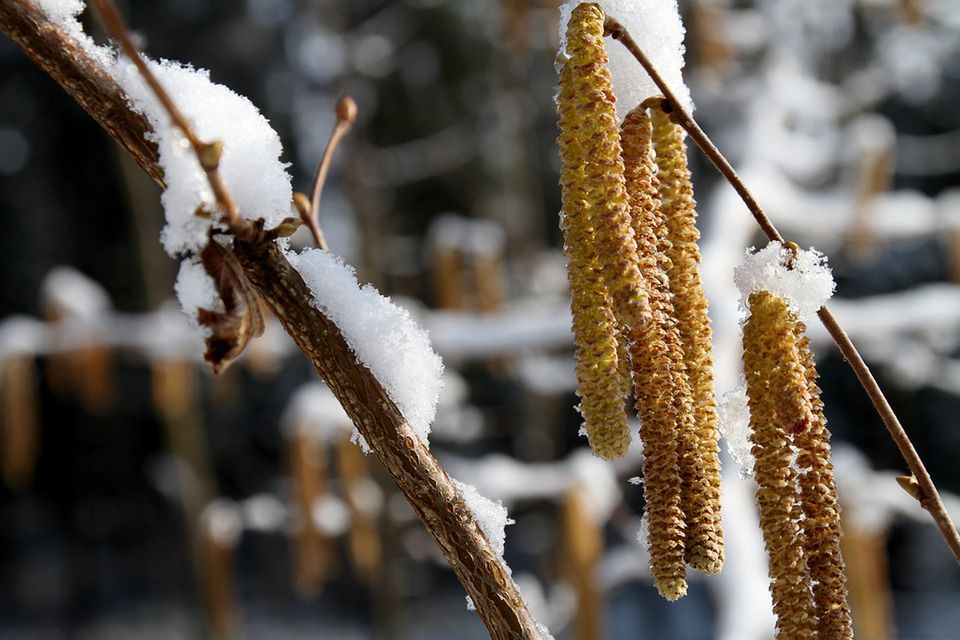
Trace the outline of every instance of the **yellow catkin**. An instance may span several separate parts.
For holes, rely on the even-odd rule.
[[[577,127],[576,144],[566,148],[567,155],[576,154],[582,174],[570,187],[578,190],[588,205],[598,261],[618,320],[629,327],[641,326],[649,318],[649,309],[639,269],[636,243],[633,236],[626,190],[615,102],[604,44],[603,32],[604,14],[597,4],[587,3],[574,8],[567,30],[567,56],[561,75],[560,109],[562,130],[564,125]]]
[[[618,369],[621,385],[621,396],[625,401],[630,398],[633,390],[632,373],[632,368],[629,356],[629,330],[626,326],[621,326],[619,331],[617,343]]]
[[[743,329],[743,359],[751,421],[751,435],[760,522],[768,555],[774,613],[777,618],[777,640],[813,639],[818,637],[810,574],[806,562],[800,523],[801,509],[789,432],[804,425],[811,411],[805,373],[800,365],[795,335],[785,302],[765,291],[749,296],[750,316]],[[787,392],[800,395],[785,403]]]
[[[720,502],[720,470],[716,402],[712,371],[711,338],[707,299],[700,279],[699,266],[701,258],[697,243],[700,236],[696,226],[696,214],[690,173],[688,169],[682,128],[672,122],[662,110],[655,108],[651,110],[652,131],[662,212],[669,242],[665,250],[670,262],[668,270],[674,309],[681,340],[688,381],[693,401],[695,453],[689,463],[689,475],[699,479],[694,488],[698,492],[686,501],[687,534],[686,559],[691,566],[708,574],[719,573],[723,563],[723,537]]]
[[[808,428],[794,435],[794,442],[799,451],[797,462],[800,472],[801,501],[805,518],[803,522],[804,541],[810,573],[814,583],[814,598],[818,619],[818,633],[820,638],[847,640],[853,638],[853,629],[847,597],[847,586],[840,544],[841,531],[840,510],[830,453],[829,438],[813,356],[803,323],[797,322],[795,327],[801,364],[804,370],[812,407],[812,420]]]
[[[597,31],[595,14],[577,8],[568,28],[569,48],[572,55],[560,72],[559,114],[562,199],[563,212],[561,224],[564,234],[564,248],[567,259],[577,363],[576,370],[580,408],[591,447],[602,458],[617,458],[625,453],[631,439],[625,412],[617,351],[618,330],[602,273],[594,236],[593,206],[589,199],[594,189],[588,184],[587,167],[589,161],[590,137],[596,133],[589,121],[593,116],[592,110],[584,107],[582,92],[589,89],[589,79],[595,75],[591,70],[598,66],[596,47],[591,41],[603,37]]]
[[[684,557],[685,530],[682,500],[684,480],[681,475],[681,462],[690,452],[692,442],[685,444],[679,440],[680,431],[690,431],[682,423],[693,415],[689,392],[683,367],[682,352],[674,318],[661,238],[656,235],[662,224],[650,144],[650,120],[642,110],[634,110],[625,119],[621,134],[632,220],[639,250],[641,272],[646,283],[653,320],[645,326],[631,333],[631,356],[638,413],[641,419],[641,438],[644,450],[643,466],[652,572],[658,591],[669,600],[675,600],[686,593]]]

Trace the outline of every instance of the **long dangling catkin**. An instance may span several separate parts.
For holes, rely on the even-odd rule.
[[[853,639],[853,629],[847,597],[847,586],[840,544],[841,531],[840,510],[830,453],[829,438],[813,356],[803,323],[798,321],[795,327],[801,364],[804,370],[812,407],[812,420],[806,429],[794,435],[794,442],[799,451],[796,463],[801,470],[800,477],[801,502],[805,518],[803,522],[804,542],[809,570],[814,583],[813,593],[818,619],[818,633],[820,638],[847,640]]]
[[[769,559],[770,586],[777,623],[777,640],[812,639],[817,638],[815,613],[810,574],[806,563],[802,537],[798,520],[801,514],[790,436],[791,431],[809,428],[812,413],[805,373],[800,364],[795,335],[785,302],[765,291],[751,294],[748,301],[750,316],[743,329],[743,359],[751,421],[751,434],[760,522]]]
[[[656,232],[662,224],[650,145],[650,121],[644,110],[633,110],[627,116],[622,127],[621,135],[633,224],[639,250],[641,272],[646,282],[653,320],[644,327],[632,333],[631,356],[638,413],[641,419],[641,436],[644,452],[643,468],[652,575],[659,592],[669,600],[675,600],[686,593],[684,557],[685,540],[684,521],[681,499],[683,484],[681,473],[681,457],[687,453],[682,443],[678,445],[678,432],[685,415],[692,416],[688,389],[682,366],[682,353],[673,315],[667,276],[662,267],[665,260]]]
[[[687,524],[686,560],[693,567],[707,574],[715,574],[721,570],[724,556],[720,501],[720,470],[716,402],[712,371],[711,338],[707,299],[700,279],[699,266],[701,258],[697,243],[700,236],[696,226],[696,212],[690,173],[688,169],[682,128],[670,121],[668,115],[655,106],[651,111],[652,131],[662,212],[669,242],[665,251],[670,261],[668,272],[675,314],[682,345],[687,377],[693,401],[693,427],[696,446],[687,475],[697,479],[694,494],[684,507]]]
[[[602,14],[599,28],[594,13],[577,7],[568,28],[570,58],[561,69],[558,104],[560,133],[558,141],[562,163],[561,179],[563,208],[561,226],[564,233],[564,248],[567,259],[577,363],[576,368],[580,406],[590,444],[599,457],[608,458],[622,457],[631,441],[625,411],[617,353],[618,325],[614,317],[598,258],[594,234],[593,205],[590,200],[598,192],[585,171],[589,161],[590,137],[597,133],[590,121],[594,115],[585,95],[596,95],[596,69],[599,65],[596,40],[602,40]]]
[[[570,186],[578,189],[589,207],[597,256],[616,317],[628,327],[641,327],[649,318],[648,302],[639,269],[636,243],[633,235],[625,183],[615,102],[603,39],[604,14],[597,4],[585,3],[574,8],[567,30],[567,58],[561,76],[561,83],[571,90],[565,93],[562,85],[560,104],[562,132],[564,126],[576,126],[577,132],[575,148],[561,149],[561,157],[577,154],[583,177]]]

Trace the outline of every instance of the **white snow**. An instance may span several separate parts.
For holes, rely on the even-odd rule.
[[[508,513],[501,501],[494,501],[480,494],[475,486],[451,479],[455,487],[459,490],[466,505],[473,515],[476,522],[486,538],[494,552],[502,562],[505,545],[505,527],[516,522],[508,517]],[[507,567],[505,562],[503,567]]]
[[[274,227],[291,214],[292,191],[286,163],[279,160],[282,149],[279,137],[255,106],[246,98],[210,80],[208,71],[173,61],[148,61],[152,70],[178,107],[191,122],[199,138],[205,142],[222,141],[223,147],[219,170],[244,219],[252,221],[263,218],[267,227]],[[218,218],[211,189],[193,151],[179,130],[172,127],[168,116],[132,62],[107,47],[99,47],[84,33],[77,17],[86,5],[76,0],[37,0],[37,4],[51,20],[80,42],[86,51],[102,64],[129,96],[133,108],[146,116],[153,129],[149,137],[159,145],[159,160],[167,185],[162,196],[167,224],[162,235],[163,246],[171,256],[200,249],[207,243],[207,232],[214,220],[195,216],[195,211],[202,206]]]
[[[218,498],[209,502],[204,508],[200,516],[201,521],[204,525],[210,537],[219,544],[229,547],[235,546],[243,534],[243,520],[240,508],[234,501],[224,498]]]
[[[223,311],[223,304],[219,297],[213,280],[206,271],[197,257],[188,257],[181,262],[174,288],[181,309],[192,326],[206,336],[210,333],[209,328],[199,326],[197,317],[198,309],[207,309],[213,311]]]
[[[111,311],[112,305],[108,295],[101,285],[72,267],[66,266],[53,267],[44,279],[40,291],[40,296],[44,306],[59,318],[73,318],[88,321],[92,321]]]
[[[278,135],[251,102],[222,85],[211,82],[208,71],[171,61],[150,62],[151,68],[174,102],[191,122],[199,138],[206,142],[218,140],[224,143],[219,170],[243,218],[251,221],[264,218],[267,228],[274,227],[291,214],[292,190],[286,164],[280,161],[282,146]],[[202,248],[206,243],[211,220],[194,215],[199,205],[211,212],[216,212],[214,195],[194,153],[180,131],[172,126],[168,117],[134,65],[126,60],[120,60],[114,75],[130,97],[134,108],[146,115],[154,130],[152,137],[159,147],[159,159],[167,184],[162,197],[167,223],[162,235],[163,245],[170,255]]]
[[[307,435],[322,443],[332,443],[349,431],[353,424],[341,405],[327,385],[320,380],[300,386],[294,393],[280,421],[285,432],[289,435],[296,429],[303,429]]]
[[[684,107],[692,113],[694,107],[688,88],[683,80],[684,52],[683,42],[685,30],[679,12],[676,0],[601,0],[597,2],[607,15],[617,19],[628,31]],[[620,44],[607,39],[606,46],[617,105],[618,117],[622,118],[645,99],[662,93],[631,54]],[[583,0],[571,0],[561,6],[559,63],[565,59],[566,35],[567,24],[573,10]]]
[[[761,250],[748,249],[741,264],[735,269],[734,280],[740,292],[741,322],[748,318],[747,301],[750,294],[761,291],[767,291],[776,296],[785,299],[789,308],[808,324],[813,320],[816,313],[833,294],[835,287],[831,271],[827,265],[825,256],[813,249],[798,251],[791,269],[786,266],[791,257],[791,251],[778,242],[771,242]]]
[[[349,530],[351,523],[351,514],[346,504],[339,498],[329,493],[318,496],[311,506],[311,516],[314,526],[323,534],[328,537],[336,537],[344,534]]]
[[[724,394],[718,405],[718,427],[721,434],[726,441],[729,454],[741,467],[740,475],[745,478],[753,477],[753,472],[755,460],[751,450],[750,433],[750,415],[746,390],[746,384],[743,380],[740,386]]]
[[[649,522],[645,513],[641,518],[639,526],[636,533],[636,539],[641,548],[649,551]]]
[[[314,303],[320,311],[338,326],[346,341],[361,363],[370,369],[422,442],[426,445],[442,387],[443,362],[431,347],[428,335],[413,319],[408,311],[397,306],[370,285],[360,286],[353,268],[328,252],[317,249],[308,249],[301,253],[286,252],[286,257],[302,276],[314,297]]]

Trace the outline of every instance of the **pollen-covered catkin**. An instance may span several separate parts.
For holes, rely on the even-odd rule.
[[[636,244],[633,236],[625,184],[615,101],[607,63],[603,34],[604,14],[597,4],[585,3],[574,8],[567,30],[567,57],[560,75],[560,98],[559,103],[561,130],[566,125],[575,125],[577,132],[574,144],[565,150],[561,146],[561,157],[577,154],[582,173],[575,186],[588,205],[598,260],[615,314],[620,322],[630,327],[642,326],[649,318],[649,309],[639,269]]]
[[[807,429],[794,435],[794,443],[799,450],[796,463],[800,470],[800,489],[804,518],[803,522],[804,542],[811,577],[814,581],[813,591],[818,621],[817,627],[820,638],[848,640],[853,638],[853,629],[847,597],[847,586],[840,544],[841,531],[840,510],[830,453],[829,438],[813,356],[803,323],[798,321],[795,326],[800,361],[804,371],[812,407],[812,420]]]
[[[662,213],[667,232],[666,254],[669,259],[668,273],[674,311],[682,345],[687,378],[693,403],[693,437],[696,443],[694,457],[689,461],[690,475],[697,478],[696,487],[698,491],[685,506],[687,525],[686,561],[693,567],[707,574],[719,573],[723,563],[723,533],[721,523],[720,490],[720,469],[716,401],[712,370],[711,337],[707,299],[700,279],[699,266],[701,258],[697,243],[700,235],[696,225],[696,211],[682,128],[670,121],[669,116],[658,107],[662,99],[653,99],[651,114],[652,132]]]
[[[592,192],[587,175],[590,149],[589,137],[596,133],[588,122],[593,115],[592,110],[584,107],[581,93],[590,90],[590,79],[596,66],[596,44],[590,45],[590,39],[602,38],[602,18],[598,36],[595,16],[584,16],[585,11],[575,11],[568,30],[570,58],[560,71],[559,118],[560,135],[558,141],[562,165],[561,178],[563,207],[561,224],[564,234],[564,248],[567,259],[577,363],[576,368],[580,406],[590,444],[598,455],[607,459],[623,456],[630,442],[618,362],[618,323],[614,318],[597,254],[594,232],[593,205],[589,200]]]
[[[673,312],[670,302],[669,283],[663,267],[664,258],[656,232],[662,224],[650,145],[650,124],[648,116],[640,109],[627,114],[621,133],[627,187],[631,205],[631,215],[639,251],[641,272],[646,283],[653,319],[647,326],[632,332],[631,358],[644,455],[643,468],[652,574],[659,592],[669,600],[675,600],[686,593],[684,557],[685,529],[681,500],[682,491],[681,458],[687,451],[678,443],[684,415],[692,415]]]
[[[800,365],[795,335],[785,302],[766,291],[751,294],[748,300],[750,315],[743,329],[743,359],[750,413],[752,451],[756,460],[754,467],[760,522],[768,555],[774,613],[777,618],[777,640],[817,639],[815,612],[810,574],[806,562],[799,520],[801,512],[789,430],[808,426],[811,412],[805,374]],[[785,395],[799,391],[799,397],[784,403]]]

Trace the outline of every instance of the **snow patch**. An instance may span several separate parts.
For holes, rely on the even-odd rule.
[[[751,293],[766,291],[785,300],[790,310],[798,315],[800,319],[809,324],[817,312],[832,295],[835,289],[835,283],[824,255],[814,250],[798,250],[796,256],[779,242],[773,241],[760,250],[748,249],[742,262],[735,270],[734,279],[740,292],[741,324],[749,317],[747,302]],[[792,259],[792,268],[787,267]]]
[[[676,0],[641,1],[637,0],[599,0],[597,3],[607,15],[617,19],[626,29],[657,70],[685,108],[692,113],[694,107],[689,90],[683,80],[682,70],[684,66],[684,28]],[[631,54],[620,44],[607,39],[606,47],[617,105],[618,117],[622,120],[626,114],[647,98],[662,93]],[[561,6],[559,63],[566,59],[566,30],[572,11],[583,0],[571,0]]]
[[[740,473],[742,478],[752,478],[755,460],[750,439],[750,415],[745,380],[739,386],[723,395],[721,400],[718,404],[718,426],[720,433],[726,441],[729,454],[739,464],[741,469]]]
[[[353,267],[345,264],[339,257],[318,249],[308,249],[299,254],[288,250],[285,256],[302,277],[313,295],[315,306],[339,328],[348,345],[363,365],[370,369],[421,441],[426,445],[442,387],[443,362],[431,347],[427,333],[416,323],[408,311],[397,306],[370,285],[359,286]]]

